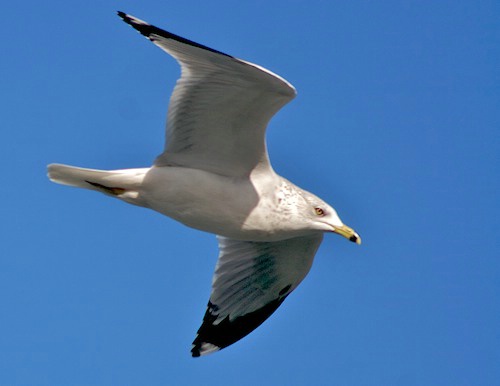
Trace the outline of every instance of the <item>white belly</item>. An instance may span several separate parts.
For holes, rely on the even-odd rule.
[[[236,180],[195,169],[172,167],[154,167],[145,175],[140,194],[147,206],[186,225],[194,228],[228,237],[245,236],[245,224],[250,214],[259,204],[259,197],[253,186],[249,180]]]
[[[240,240],[263,241],[276,241],[304,234],[304,229],[290,228],[290,223],[281,221],[278,213],[279,197],[278,192],[280,185],[281,178],[274,174],[258,177],[258,186],[249,179],[236,179],[214,174],[197,169],[193,169],[178,167],[152,167],[147,173],[143,181],[140,191],[140,197],[146,206],[193,228],[231,238]]]

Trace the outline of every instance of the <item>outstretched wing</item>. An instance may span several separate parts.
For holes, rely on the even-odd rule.
[[[284,300],[299,284],[309,271],[315,254],[324,236],[320,233],[315,235],[294,238],[276,242],[261,242],[239,241],[218,236],[220,253],[213,278],[212,290],[203,322],[193,343],[191,353],[195,357],[217,351],[234,343],[250,333],[267,319],[281,304]]]
[[[261,67],[236,58],[165,31],[129,15],[119,12],[120,17],[159,47],[174,57],[181,64],[181,77],[178,81],[171,98],[168,112],[165,149],[155,162],[157,166],[176,165],[202,169],[224,175],[237,177],[246,176],[256,167],[270,168],[265,142],[265,130],[269,121],[276,112],[296,95],[295,88],[284,79]]]

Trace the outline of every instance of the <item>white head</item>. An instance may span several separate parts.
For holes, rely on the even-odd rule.
[[[314,229],[320,230],[326,232],[334,232],[358,244],[361,244],[361,238],[353,229],[344,224],[339,217],[335,209],[319,198],[309,192],[303,191],[302,195],[307,203],[307,209],[305,207],[306,217],[310,222]]]

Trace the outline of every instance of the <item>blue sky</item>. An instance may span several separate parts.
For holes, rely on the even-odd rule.
[[[500,375],[500,311],[499,208],[500,4],[495,1],[337,1],[167,2],[163,1],[37,2],[30,0],[3,6],[0,72],[2,143],[0,290],[0,385],[404,385],[499,385]],[[297,87],[298,97],[274,118],[268,129],[268,145],[275,170],[334,205],[345,222],[360,232],[364,243],[360,247],[332,234],[325,237],[309,276],[272,317],[247,338],[220,352],[198,360],[189,357],[190,345],[204,313],[217,254],[215,237],[187,228],[157,213],[124,204],[99,194],[55,185],[46,179],[46,164],[54,162],[104,169],[148,166],[162,149],[167,100],[179,73],[177,63],[126,25],[114,13],[120,9],[177,34],[260,65],[281,75]]]

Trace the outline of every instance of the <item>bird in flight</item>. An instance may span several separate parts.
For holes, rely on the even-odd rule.
[[[205,315],[192,345],[191,356],[196,357],[217,351],[234,343],[250,333],[267,319],[306,276],[325,233],[336,233],[358,244],[362,241],[354,230],[343,223],[334,209],[318,197],[300,188],[276,173],[271,166],[266,148],[265,131],[272,116],[297,95],[294,87],[283,78],[259,66],[234,57],[163,30],[122,12],[117,13],[123,20],[180,63],[181,73],[170,100],[167,119],[165,148],[150,167],[104,171],[57,164],[48,165],[48,176],[53,182],[97,191],[135,205],[152,209],[191,227],[217,235],[220,250],[212,281],[212,288]]]

